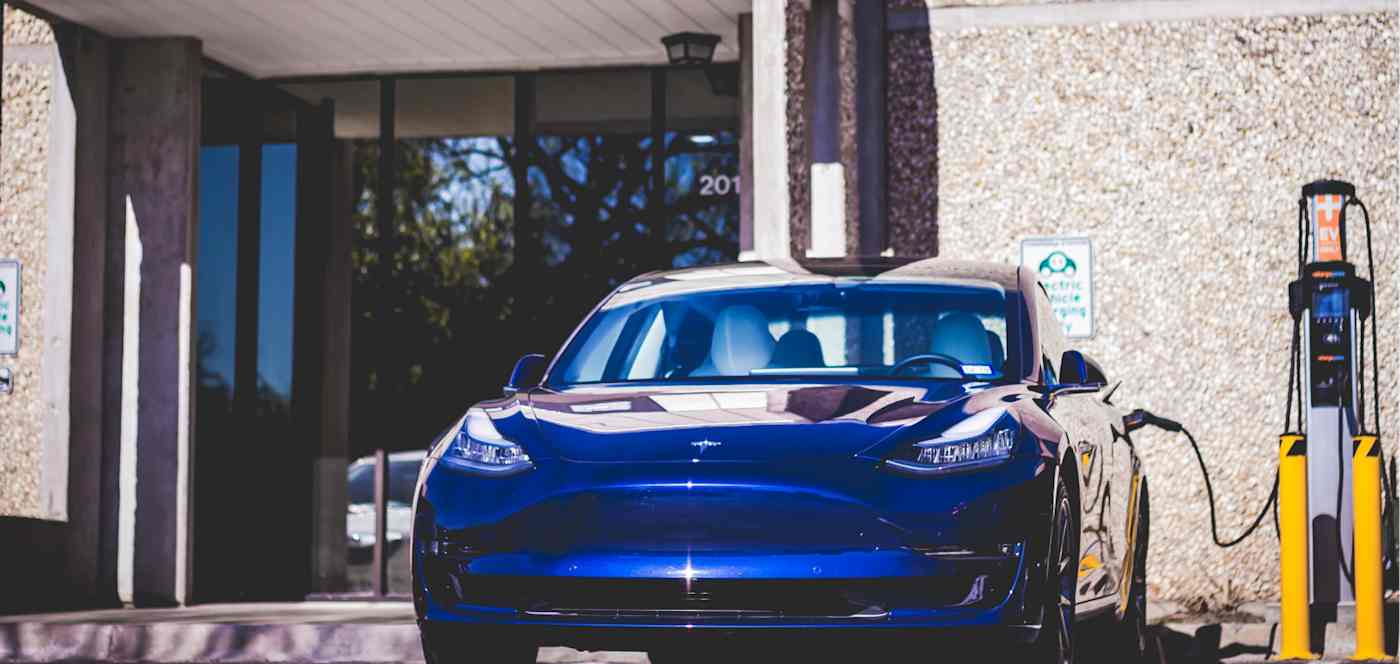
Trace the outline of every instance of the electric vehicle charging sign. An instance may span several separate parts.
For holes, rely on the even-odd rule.
[[[17,354],[18,347],[20,290],[20,265],[18,261],[10,260],[0,260],[0,356]]]
[[[1021,264],[1033,270],[1045,288],[1055,314],[1063,325],[1066,336],[1072,338],[1088,338],[1094,335],[1093,316],[1092,244],[1088,237],[1025,238],[1021,244]]]

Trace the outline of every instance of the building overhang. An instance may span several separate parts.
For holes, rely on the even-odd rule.
[[[29,0],[13,3],[120,38],[185,36],[201,39],[206,57],[256,78],[269,79],[446,71],[506,71],[666,64],[662,36],[685,31],[715,33],[722,37],[714,59],[721,62],[738,60],[738,15],[751,11],[752,0],[394,0],[311,0],[288,2],[281,0],[146,0],[142,2],[93,2],[89,0]]]

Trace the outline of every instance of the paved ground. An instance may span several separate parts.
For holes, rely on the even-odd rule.
[[[309,664],[341,664],[375,662],[421,662],[422,657],[411,607],[407,602],[333,602],[213,605],[174,609],[125,609],[0,617],[0,661],[33,662],[107,662],[248,664],[270,662],[305,662]],[[1275,639],[1275,609],[1267,606],[1252,607],[1230,617],[1234,622],[1195,622],[1172,606],[1154,605],[1149,608],[1154,643],[1159,645],[1152,664],[1252,663],[1266,661]],[[930,652],[844,653],[804,651],[798,643],[784,653],[726,653],[726,664],[744,661],[929,661]],[[538,661],[551,664],[645,664],[648,660],[644,653],[591,653],[562,648],[543,648]],[[1350,634],[1345,628],[1329,632],[1329,661],[1341,661],[1350,650]],[[1104,642],[1103,626],[1089,625],[1081,633],[1081,644]],[[932,649],[946,657],[946,647]]]

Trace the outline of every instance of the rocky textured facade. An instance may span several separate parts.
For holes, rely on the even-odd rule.
[[[49,244],[48,186],[50,137],[49,122],[54,90],[53,64],[45,55],[53,52],[54,35],[48,23],[6,6],[4,12],[4,44],[7,50],[3,71],[3,134],[0,138],[0,260],[16,259],[22,264],[22,294],[18,354],[0,363],[13,372],[13,393],[0,396],[0,501],[0,514],[41,518],[54,516],[44,496],[46,404],[44,398],[44,347],[49,341],[43,331]]]
[[[1199,438],[1216,487],[1222,528],[1229,535],[1245,528],[1269,496],[1283,414],[1290,332],[1285,285],[1295,277],[1296,203],[1302,183],[1334,177],[1354,182],[1372,214],[1382,340],[1400,338],[1400,239],[1396,220],[1400,210],[1397,13],[1390,12],[1343,15],[984,29],[902,34],[891,41],[891,73],[933,68],[934,80],[891,74],[891,232],[897,234],[898,200],[936,200],[938,252],[944,256],[1016,262],[1022,238],[1077,234],[1093,239],[1097,334],[1079,346],[1127,382],[1114,401],[1182,419]],[[1204,484],[1185,440],[1154,434],[1143,439],[1143,451],[1152,473],[1152,595],[1161,599],[1233,601],[1273,597],[1277,587],[1274,535],[1267,526],[1244,545],[1222,552],[1210,542]],[[1382,416],[1394,419],[1400,404],[1396,344],[1382,346]],[[936,141],[926,153],[909,147],[895,128],[936,127]],[[914,118],[893,109],[927,109]],[[1353,248],[1351,260],[1364,264],[1365,256]]]

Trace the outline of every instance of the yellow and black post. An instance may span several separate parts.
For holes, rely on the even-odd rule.
[[[1278,495],[1280,552],[1281,637],[1278,660],[1310,660],[1319,657],[1311,651],[1310,637],[1307,478],[1306,437],[1300,434],[1286,433],[1280,436],[1279,459],[1279,491]]]
[[[1369,661],[1389,660],[1384,647],[1384,635],[1381,522],[1381,479],[1380,446],[1378,436],[1362,433],[1353,438],[1353,484],[1354,580],[1356,647],[1352,660]]]

